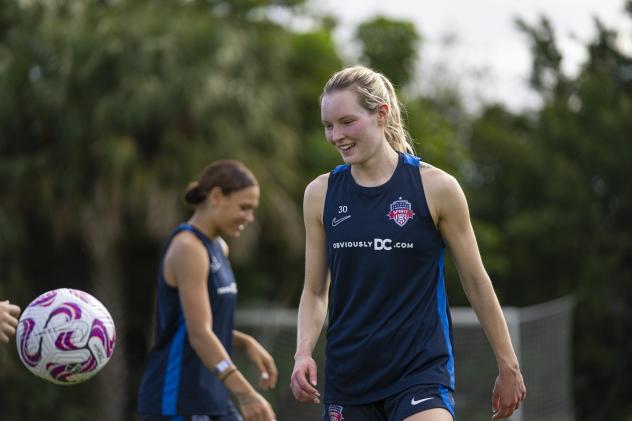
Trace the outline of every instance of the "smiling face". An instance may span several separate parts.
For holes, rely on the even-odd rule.
[[[225,196],[218,187],[211,194],[212,200],[214,204],[216,227],[224,234],[234,237],[238,237],[248,224],[254,222],[254,210],[259,204],[260,191],[259,186],[255,185],[235,191]]]
[[[322,98],[321,105],[321,117],[325,130],[326,139],[338,150],[345,164],[355,164],[364,163],[385,146],[386,142],[384,135],[384,123],[386,118],[387,108],[385,103],[374,112],[370,112],[360,105],[357,94],[349,88],[326,93]]]

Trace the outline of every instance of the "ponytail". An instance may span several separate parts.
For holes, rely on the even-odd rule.
[[[186,202],[193,205],[197,205],[203,202],[206,198],[209,192],[215,187],[219,187],[224,195],[228,195],[234,192],[249,187],[259,185],[253,173],[241,162],[234,160],[219,160],[207,166],[199,176],[197,180],[191,182],[185,190],[184,197]]]

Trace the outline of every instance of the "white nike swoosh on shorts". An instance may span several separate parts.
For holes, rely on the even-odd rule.
[[[434,397],[422,398],[424,399],[417,400],[416,401],[414,397],[411,400],[411,405],[413,405],[414,406],[429,400],[434,399]]]

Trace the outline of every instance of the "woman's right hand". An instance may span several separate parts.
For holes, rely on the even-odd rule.
[[[245,421],[276,421],[276,416],[270,404],[258,393],[253,391],[252,393],[244,394],[236,394],[237,400],[240,406],[240,409]]]
[[[320,394],[316,388],[317,382],[317,367],[313,358],[309,356],[304,356],[302,357],[295,357],[295,364],[293,372],[291,376],[290,386],[295,398],[301,402],[316,403],[316,404],[320,403]]]

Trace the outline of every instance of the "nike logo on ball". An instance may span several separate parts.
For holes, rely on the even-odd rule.
[[[336,226],[342,222],[352,217],[350,216],[352,215],[348,215],[339,219],[336,219],[335,216],[332,220],[332,226]]]
[[[417,400],[413,397],[410,404],[414,406],[429,400],[433,399],[435,397],[422,398],[424,399]]]

